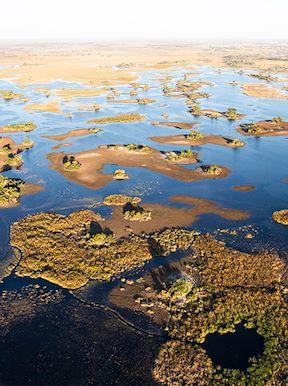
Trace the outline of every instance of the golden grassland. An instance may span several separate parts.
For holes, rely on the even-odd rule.
[[[58,79],[83,82],[91,84],[115,83],[123,81],[132,81],[137,78],[131,71],[151,68],[166,69],[177,66],[206,65],[218,67],[234,67],[242,69],[249,69],[271,71],[287,71],[287,62],[284,57],[277,57],[280,49],[282,53],[288,50],[286,44],[250,43],[231,43],[227,44],[211,43],[187,43],[183,44],[163,43],[113,43],[91,44],[87,43],[64,45],[42,45],[32,44],[3,46],[0,56],[0,64],[9,68],[1,69],[1,78],[16,78],[17,82],[22,84],[41,83],[47,83]],[[111,67],[118,63],[119,71]],[[125,64],[129,56],[129,64]],[[21,66],[12,67],[16,64]]]

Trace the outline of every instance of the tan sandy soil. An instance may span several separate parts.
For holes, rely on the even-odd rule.
[[[115,64],[126,63],[128,57],[130,62],[135,63],[135,69],[140,66],[150,66],[155,69],[168,69],[176,64],[180,66],[187,63],[189,67],[193,65],[208,65],[218,67],[234,67],[246,69],[282,71],[288,67],[284,53],[288,51],[287,44],[239,43],[220,44],[216,43],[187,43],[183,44],[163,43],[151,43],[147,44],[142,42],[126,43],[110,43],[40,44],[2,44],[0,52],[0,65],[6,66],[18,64],[19,67],[5,69],[0,71],[1,78],[17,78],[17,82],[25,84],[34,83],[45,83],[58,79],[96,84],[111,83],[119,81],[128,82],[135,79],[135,75],[130,73],[133,69],[117,71],[111,69]],[[277,56],[280,51],[284,55],[282,59]]]
[[[75,137],[84,136],[92,134],[96,134],[90,129],[74,129],[62,134],[54,135],[42,136],[42,138],[46,138],[48,139],[55,140],[59,141],[64,140],[68,138]],[[64,145],[63,143],[62,147]]]
[[[130,151],[120,145],[115,149],[102,146],[94,150],[71,154],[66,156],[73,155],[82,166],[78,169],[69,171],[64,169],[63,162],[64,153],[50,153],[47,156],[51,163],[50,167],[56,170],[69,180],[93,189],[98,189],[106,185],[113,180],[113,174],[104,174],[102,170],[105,164],[112,164],[124,167],[134,167],[145,168],[157,173],[159,173],[178,180],[189,182],[195,181],[203,179],[224,178],[229,174],[229,170],[223,167],[221,175],[214,175],[205,173],[199,168],[192,170],[186,168],[175,164],[165,159],[164,155],[160,152],[151,148],[149,152],[140,152]],[[195,157],[182,161],[188,164],[197,162]]]
[[[288,99],[288,96],[283,93],[281,89],[274,86],[269,85],[260,83],[248,83],[246,84],[241,84],[241,87],[245,95],[259,98],[280,99]]]
[[[238,186],[233,186],[233,188],[231,189],[238,191],[245,192],[252,191],[256,189],[256,186],[252,185],[236,185]]]
[[[198,146],[208,144],[212,144],[229,147],[238,147],[233,145],[232,141],[234,141],[230,138],[221,136],[214,135],[210,134],[212,135],[204,135],[203,138],[195,140],[193,139],[189,139],[189,137],[184,135],[166,136],[151,137],[150,139],[155,142],[163,144],[180,145]]]
[[[50,101],[52,102],[42,103],[38,103],[25,105],[24,108],[26,110],[40,111],[47,112],[52,112],[56,113],[60,112],[60,106],[58,101]]]
[[[72,99],[76,97],[94,97],[99,96],[107,92],[107,90],[103,88],[97,88],[99,89],[92,88],[72,89],[66,89],[62,88],[62,89],[55,90],[53,93],[58,96],[62,97],[66,100],[68,100]]]
[[[77,109],[79,111],[98,111],[103,107],[99,105],[98,106],[96,109],[94,105],[79,105]]]
[[[53,150],[57,150],[61,148],[62,147],[68,147],[72,145],[72,143],[61,143],[52,147]]]
[[[182,227],[189,226],[199,219],[200,214],[208,213],[215,214],[226,219],[233,220],[244,220],[249,218],[249,213],[244,211],[220,207],[211,201],[187,196],[174,196],[170,198],[171,201],[186,204],[193,207],[185,208],[176,208],[168,205],[152,204],[138,204],[146,211],[151,211],[151,220],[142,222],[125,220],[123,214],[123,208],[114,206],[112,216],[105,221],[105,225],[118,237],[126,236],[132,229],[133,233],[139,234],[143,232],[147,233],[161,229],[170,227]]]
[[[113,99],[115,100],[111,100],[107,101],[110,103],[117,104],[142,104],[136,99],[125,99],[121,100]],[[143,98],[146,99],[146,103],[145,104],[155,103],[155,99]]]
[[[79,56],[74,57],[69,57],[58,58],[54,58],[51,62],[49,57],[42,57],[35,63],[31,63],[10,69],[0,71],[1,77],[6,78],[13,78],[19,84],[33,84],[38,83],[45,84],[60,79],[64,81],[74,81],[94,85],[101,85],[107,82],[117,83],[122,82],[129,82],[138,78],[136,76],[126,71],[118,71],[114,70],[109,67],[101,67],[94,64],[88,59],[82,58]]]
[[[257,128],[257,134],[251,134],[246,131],[247,126],[245,125],[247,124],[240,125],[237,129],[238,132],[244,135],[251,136],[283,136],[288,135],[288,122],[275,123],[271,121],[267,120],[268,121],[259,121],[254,123],[254,124]]]
[[[155,122],[156,121],[152,122],[153,125],[157,125],[171,127],[175,127],[175,128],[188,130],[192,128],[199,123],[197,122],[171,122],[167,121]]]
[[[21,195],[28,195],[35,194],[45,189],[44,188],[44,187],[40,185],[28,183],[25,183],[23,187],[21,189]]]

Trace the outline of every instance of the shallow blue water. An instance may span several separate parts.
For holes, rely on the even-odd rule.
[[[95,207],[95,202],[100,201],[108,194],[117,193],[141,195],[143,202],[167,204],[175,206],[183,206],[172,202],[168,198],[174,195],[186,195],[213,200],[220,205],[230,208],[248,210],[252,216],[246,221],[228,221],[214,215],[205,214],[192,226],[202,230],[208,230],[212,232],[221,227],[235,228],[249,224],[261,229],[261,239],[278,248],[280,234],[282,243],[286,240],[287,230],[284,226],[274,223],[271,218],[273,211],[288,207],[288,184],[284,182],[288,175],[288,137],[244,138],[235,130],[239,123],[268,119],[279,115],[288,121],[287,100],[262,99],[245,96],[240,87],[228,83],[233,81],[245,83],[266,83],[232,70],[224,70],[220,72],[210,67],[198,67],[199,76],[188,76],[189,80],[200,80],[212,82],[214,86],[205,86],[200,90],[211,94],[210,98],[200,100],[202,108],[210,108],[224,112],[228,107],[236,107],[239,112],[247,115],[240,121],[234,122],[223,119],[212,120],[206,117],[193,117],[188,111],[184,98],[167,97],[163,95],[159,78],[172,73],[171,87],[188,70],[178,69],[171,71],[149,71],[139,73],[139,82],[147,83],[152,87],[147,91],[140,91],[137,97],[154,98],[156,103],[142,106],[137,104],[117,104],[107,101],[105,95],[83,98],[74,98],[68,101],[53,95],[47,98],[34,86],[18,87],[14,84],[4,80],[0,81],[0,88],[22,93],[34,103],[38,103],[59,100],[63,113],[54,113],[32,112],[23,109],[25,103],[15,100],[7,102],[0,100],[0,125],[11,123],[32,121],[39,125],[37,129],[28,134],[22,133],[6,134],[21,143],[26,136],[34,140],[35,146],[29,151],[22,153],[24,164],[21,169],[7,172],[6,176],[22,178],[26,181],[43,185],[45,189],[36,195],[22,197],[20,207],[0,210],[1,244],[3,250],[9,241],[6,236],[10,223],[29,214],[41,211],[54,211],[65,214],[80,208],[92,208],[107,216],[111,213],[109,208],[102,206]],[[204,180],[188,183],[172,179],[143,168],[125,168],[131,179],[124,181],[114,181],[99,190],[92,190],[68,181],[56,171],[49,169],[49,163],[46,156],[58,142],[43,138],[43,135],[58,134],[77,128],[94,127],[86,121],[93,118],[130,112],[137,112],[146,116],[146,120],[140,122],[99,125],[104,130],[100,133],[83,137],[69,138],[62,142],[70,142],[73,146],[57,150],[71,153],[96,148],[102,144],[133,143],[146,144],[160,150],[173,150],[189,148],[185,146],[175,146],[158,144],[149,139],[151,136],[173,135],[187,132],[173,128],[152,125],[151,121],[165,120],[160,114],[169,113],[168,121],[198,121],[196,129],[204,133],[222,134],[245,140],[246,146],[240,149],[232,149],[214,145],[206,145],[193,148],[198,152],[201,162],[223,165],[231,169],[231,173],[226,179]],[[53,89],[64,87],[79,88],[84,87],[78,83],[57,81],[43,87]],[[104,108],[97,112],[77,111],[77,107],[84,104],[102,104]],[[255,185],[257,190],[248,192],[239,192],[232,190],[233,186],[242,184]],[[128,84],[114,87],[121,91],[120,99],[129,99],[131,88]],[[106,165],[103,170],[108,173],[118,168],[114,165]],[[64,113],[73,113],[73,119],[67,118]],[[194,168],[196,165],[190,165],[186,168]],[[288,83],[279,83],[282,87]]]

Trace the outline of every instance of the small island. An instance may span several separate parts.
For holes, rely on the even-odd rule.
[[[206,172],[204,166],[194,169],[188,169],[176,163],[189,164],[193,164],[198,162],[196,153],[186,151],[181,153],[186,157],[182,157],[180,152],[179,160],[171,159],[161,152],[145,145],[130,144],[126,145],[103,145],[96,149],[78,153],[71,154],[57,153],[49,153],[47,157],[51,163],[51,168],[55,169],[69,180],[93,189],[98,189],[106,185],[113,180],[113,173],[105,174],[102,170],[104,165],[111,164],[123,167],[142,167],[181,181],[191,182],[207,178],[223,178],[229,175],[229,170],[223,166],[219,167],[215,173]],[[71,157],[77,162],[79,167],[68,170],[65,168],[65,164]],[[174,153],[178,159],[178,154]]]
[[[283,136],[288,135],[288,122],[284,122],[281,117],[275,117],[270,120],[260,121],[253,123],[243,124],[238,127],[237,131],[243,135],[250,136]]]

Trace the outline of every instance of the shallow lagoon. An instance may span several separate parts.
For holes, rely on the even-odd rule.
[[[273,244],[273,234],[285,233],[285,227],[272,223],[271,212],[287,207],[288,184],[283,181],[287,178],[287,137],[258,138],[242,136],[234,130],[241,122],[251,122],[261,119],[270,119],[275,116],[281,116],[287,120],[287,101],[255,98],[244,95],[240,87],[229,85],[233,80],[244,83],[253,82],[264,82],[230,70],[219,70],[208,67],[198,67],[199,76],[188,76],[189,81],[200,80],[212,82],[214,86],[205,86],[200,90],[211,94],[210,98],[200,100],[202,108],[211,108],[222,111],[235,106],[239,112],[247,115],[240,121],[233,122],[223,119],[212,120],[206,117],[193,117],[187,110],[184,98],[163,97],[159,78],[166,74],[170,74],[174,77],[169,85],[182,77],[187,70],[155,71],[139,72],[139,82],[148,84],[152,87],[147,91],[139,91],[138,97],[145,97],[155,99],[155,103],[146,105],[109,103],[104,94],[98,97],[76,98],[66,101],[54,95],[47,97],[33,86],[17,87],[8,81],[1,81],[0,87],[23,93],[24,97],[31,98],[30,103],[44,103],[50,100],[59,100],[64,113],[73,113],[73,118],[69,119],[60,113],[30,112],[23,109],[24,103],[16,99],[8,102],[0,101],[1,113],[1,125],[13,122],[23,122],[31,120],[39,126],[32,133],[17,133],[10,135],[20,142],[26,136],[34,140],[36,146],[28,152],[23,153],[24,166],[18,171],[14,170],[4,174],[13,177],[19,177],[28,181],[42,184],[46,189],[36,195],[23,197],[19,207],[1,210],[1,223],[8,227],[11,222],[28,214],[43,210],[50,210],[67,213],[78,208],[90,207],[94,200],[101,200],[105,195],[113,193],[138,194],[142,196],[143,202],[177,204],[169,202],[169,197],[176,195],[190,195],[201,198],[207,198],[227,207],[248,210],[252,217],[244,223],[259,227],[267,227],[269,231],[269,243]],[[99,125],[104,130],[100,133],[83,137],[70,138],[65,141],[73,145],[62,150],[70,153],[97,148],[100,144],[121,143],[133,143],[147,144],[159,150],[181,150],[188,146],[161,145],[148,139],[153,136],[172,135],[189,132],[173,128],[151,125],[150,121],[163,120],[162,113],[169,113],[168,121],[195,121],[199,122],[195,129],[207,134],[211,133],[236,137],[247,142],[246,147],[239,149],[231,149],[213,145],[205,145],[193,148],[199,155],[201,162],[219,164],[229,168],[232,172],[227,178],[219,180],[205,180],[189,183],[181,182],[145,169],[126,168],[131,178],[126,181],[115,181],[96,191],[69,182],[55,171],[49,169],[49,163],[45,157],[58,142],[42,138],[40,136],[63,133],[76,128],[94,127],[86,123],[89,118],[120,114],[124,112],[136,112],[148,116],[146,121],[132,123],[118,123]],[[199,229],[212,231],[222,227],[244,225],[237,222],[229,223],[219,218],[216,222],[212,217],[209,227],[209,216],[205,214],[205,221],[200,220],[193,226]],[[64,88],[83,88],[77,83],[58,81],[43,87],[51,89]],[[77,105],[101,104],[104,108],[96,112],[77,111]],[[256,190],[249,192],[238,192],[232,190],[233,185],[256,185]],[[117,99],[128,99],[131,88],[128,84],[115,87],[122,93]],[[118,166],[106,165],[103,172],[110,172],[116,170]],[[99,207],[100,212],[107,213],[107,208]],[[193,164],[186,168],[196,168]]]
[[[19,207],[0,210],[1,241],[0,251],[3,256],[9,248],[9,228],[11,223],[27,215],[42,211],[53,211],[66,214],[78,209],[88,208],[97,211],[108,218],[111,208],[98,204],[106,195],[118,193],[141,196],[143,203],[158,203],[181,207],[186,205],[172,202],[168,198],[175,195],[188,195],[211,200],[224,207],[250,211],[251,217],[246,221],[229,221],[214,215],[204,214],[191,227],[202,231],[215,232],[217,237],[223,238],[231,245],[250,251],[264,246],[281,250],[286,248],[288,244],[286,228],[273,222],[271,216],[273,212],[287,207],[288,184],[283,181],[288,178],[287,137],[268,137],[264,138],[244,137],[235,130],[239,124],[281,116],[284,120],[288,120],[287,101],[255,98],[244,95],[240,87],[229,85],[233,80],[244,83],[266,83],[232,70],[223,70],[219,72],[211,67],[198,67],[199,76],[188,76],[188,80],[197,80],[213,82],[214,86],[205,86],[200,90],[211,94],[210,98],[200,100],[201,107],[224,111],[230,107],[236,107],[239,113],[247,114],[240,121],[232,122],[225,119],[212,120],[206,117],[193,117],[187,110],[184,98],[163,97],[161,84],[158,78],[170,74],[174,77],[171,84],[182,77],[187,70],[179,69],[168,71],[148,71],[139,73],[139,82],[148,84],[152,87],[147,91],[139,91],[139,97],[156,99],[155,103],[147,105],[110,103],[104,95],[84,98],[76,98],[66,101],[60,97],[54,96],[46,97],[33,86],[23,88],[6,81],[0,81],[0,89],[9,89],[23,93],[24,97],[31,98],[30,103],[44,103],[51,100],[59,100],[63,113],[73,113],[72,120],[59,113],[30,112],[23,109],[24,103],[17,100],[7,102],[0,100],[1,116],[0,126],[8,123],[32,121],[38,125],[37,129],[28,134],[22,133],[6,134],[21,143],[26,136],[34,140],[35,146],[30,150],[22,154],[24,165],[20,170],[13,170],[5,173],[6,176],[21,178],[29,182],[42,184],[45,189],[36,195],[22,197]],[[123,181],[114,181],[99,190],[89,189],[67,180],[56,171],[49,169],[49,162],[46,157],[59,142],[41,138],[41,136],[63,133],[76,128],[86,128],[95,126],[86,122],[90,119],[129,112],[136,112],[147,116],[147,120],[139,122],[97,125],[104,130],[100,133],[83,137],[70,138],[64,141],[73,145],[57,150],[71,153],[97,148],[100,144],[134,143],[145,144],[160,150],[174,150],[187,149],[187,146],[162,145],[148,139],[153,136],[183,134],[189,131],[168,127],[151,125],[150,121],[161,121],[165,119],[160,114],[169,113],[168,121],[199,122],[195,129],[207,134],[219,134],[238,138],[246,142],[246,146],[237,150],[214,145],[205,145],[192,148],[197,152],[202,163],[218,164],[228,167],[232,173],[224,179],[204,180],[189,183],[175,180],[143,168],[124,167],[131,179]],[[236,229],[251,224],[255,237],[250,241],[243,236],[236,237],[218,232],[219,228]],[[56,81],[52,84],[43,86],[50,89],[83,87],[77,83]],[[90,105],[98,103],[104,107],[98,112],[78,111],[80,105]],[[130,98],[131,87],[127,85],[115,86],[121,93],[120,99]],[[236,185],[256,185],[256,190],[242,193],[231,188]],[[110,173],[117,169],[117,165],[105,165],[104,172]],[[162,258],[144,268],[149,269],[163,263]],[[13,288],[13,275],[9,280],[9,288]],[[92,292],[88,290],[89,300],[94,291],[92,285]],[[195,165],[187,165],[186,168],[195,168]],[[15,288],[19,281],[15,278]]]

